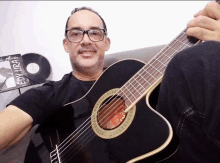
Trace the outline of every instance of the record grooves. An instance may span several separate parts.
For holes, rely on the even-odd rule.
[[[27,77],[28,77],[30,81],[30,85],[41,84],[39,83],[44,83],[49,76],[51,72],[51,69],[49,61],[43,56],[35,53],[29,53],[22,55],[24,67],[25,72],[27,73]]]

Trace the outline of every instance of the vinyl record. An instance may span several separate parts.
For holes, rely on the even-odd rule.
[[[25,70],[30,81],[30,84],[33,85],[37,84],[44,83],[49,76],[51,72],[51,69],[49,61],[44,57],[41,55],[34,53],[28,53],[23,55],[22,55],[24,66],[24,70]]]

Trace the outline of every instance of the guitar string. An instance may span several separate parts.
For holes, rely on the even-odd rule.
[[[84,141],[79,144],[82,146],[83,146],[87,143],[85,143],[91,135],[92,134],[93,136],[93,132],[88,135],[87,133],[88,136],[84,139],[82,140]],[[62,158],[63,161],[65,158]],[[75,151],[74,149],[73,151]],[[122,90],[122,92],[123,92],[123,91]],[[76,155],[76,152],[75,153]],[[69,152],[69,154],[70,154],[70,153]],[[69,157],[68,156],[68,158],[69,158]]]
[[[126,90],[125,91],[127,90],[127,87],[125,83]],[[130,84],[131,82],[128,82],[128,86],[129,84],[132,85]],[[136,95],[134,93],[133,96],[135,96],[136,97]],[[156,69],[156,71],[161,72]],[[133,77],[132,79],[135,79],[135,77]],[[146,70],[143,68],[142,70]],[[149,71],[147,71],[147,74]],[[149,73],[152,76],[151,73]],[[142,76],[142,75],[139,75],[139,76]],[[142,77],[145,80],[145,78]],[[152,66],[152,64],[150,64]],[[146,73],[145,71],[144,73]],[[133,103],[133,102],[130,102]],[[135,91],[135,89],[134,90]],[[151,84],[151,83],[150,83]],[[137,90],[137,89],[136,90]],[[122,90],[121,90],[122,91]],[[133,91],[133,90],[132,91]],[[136,91],[137,92],[137,91]],[[129,93],[130,93],[130,92]],[[139,93],[139,92],[138,92]],[[135,98],[134,99],[135,99]]]
[[[156,70],[157,72],[159,72],[157,73],[157,76],[160,75],[162,71],[156,68],[158,66],[154,66],[154,63],[151,64],[151,63],[148,64],[150,65],[151,67],[153,67],[154,69],[150,69],[154,71]],[[154,58],[154,60],[156,60],[160,62],[160,60],[157,59],[157,57]],[[165,66],[164,67],[162,66],[163,69],[163,72],[165,70],[166,66]],[[181,51],[182,49],[185,49],[185,46],[184,46],[181,48]],[[185,44],[186,46],[191,47],[188,44]],[[181,42],[181,41],[176,39],[178,42]],[[148,72],[151,73],[152,71],[146,71]],[[178,49],[174,47],[173,49]],[[142,70],[145,70],[145,68],[142,69]],[[179,52],[179,51],[176,51]],[[135,78],[132,78],[135,79]],[[158,73],[160,73],[158,74]],[[134,82],[134,80],[133,81]],[[182,43],[183,43],[183,42]],[[158,63],[157,64],[158,64]]]
[[[131,95],[135,97],[134,99],[136,98],[136,95],[134,94]],[[151,67],[153,67],[153,64],[149,64]],[[127,90],[127,87],[126,84],[124,86],[126,87],[126,90]],[[137,89],[134,89],[134,92],[136,90],[137,93]],[[161,72],[156,69],[156,71]],[[133,77],[132,79],[135,79],[135,77]],[[128,82],[128,85],[129,85],[129,83],[131,83],[131,82]],[[149,72],[150,75],[152,76]],[[131,102],[132,104],[133,102]],[[141,69],[144,70],[144,69]],[[129,93],[131,94],[130,92]],[[130,85],[132,85],[130,84]],[[128,91],[130,91],[128,90]],[[138,93],[140,93],[138,92]],[[145,73],[145,72],[144,72]],[[141,76],[141,75],[140,75]],[[144,79],[144,78],[143,78]],[[151,84],[151,83],[150,83]],[[122,90],[121,90],[122,91]],[[133,91],[133,90],[132,90]]]
[[[132,94],[132,97],[133,95],[136,99],[136,96],[134,94],[130,93],[130,91],[128,90],[130,94]],[[126,84],[124,85],[126,88],[127,91],[127,87]],[[138,89],[134,89],[134,91],[137,90]],[[133,79],[135,79],[134,76]],[[127,82],[130,83],[131,83],[132,82]],[[140,94],[139,91],[138,94]],[[132,101],[131,103],[133,103]],[[130,84],[130,85],[131,85],[132,84]],[[133,85],[133,87],[134,87],[134,86]],[[138,91],[136,91],[136,92],[137,92]]]
[[[88,119],[87,118],[87,120],[88,120]],[[70,136],[71,136],[71,135],[70,134]],[[61,142],[61,144],[62,144],[62,143]]]
[[[90,133],[89,137],[91,135]],[[92,131],[92,133],[93,133],[93,132]]]
[[[140,94],[139,91],[138,93]],[[129,93],[130,93],[130,92],[129,91]],[[134,96],[135,96],[135,95],[134,94]]]

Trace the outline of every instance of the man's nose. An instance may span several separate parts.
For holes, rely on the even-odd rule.
[[[92,42],[89,37],[88,34],[89,33],[84,33],[83,39],[82,39],[81,43],[86,44],[91,43]]]

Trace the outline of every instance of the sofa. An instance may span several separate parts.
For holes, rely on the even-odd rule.
[[[104,66],[105,68],[116,62],[120,60],[131,58],[135,59],[140,60],[146,63],[162,49],[165,45],[159,45],[157,46],[147,47],[138,49],[125,51],[109,54],[105,56],[105,62]],[[13,146],[8,149],[0,151],[0,162],[3,163],[23,163],[24,161],[25,153],[29,143],[31,134],[36,130],[37,126],[34,126],[29,132],[18,144]],[[9,101],[8,97],[13,93],[7,92],[9,93],[5,93],[4,98],[1,99],[1,105],[4,107]],[[18,97],[18,93],[14,94],[13,92],[14,99],[17,95]]]

